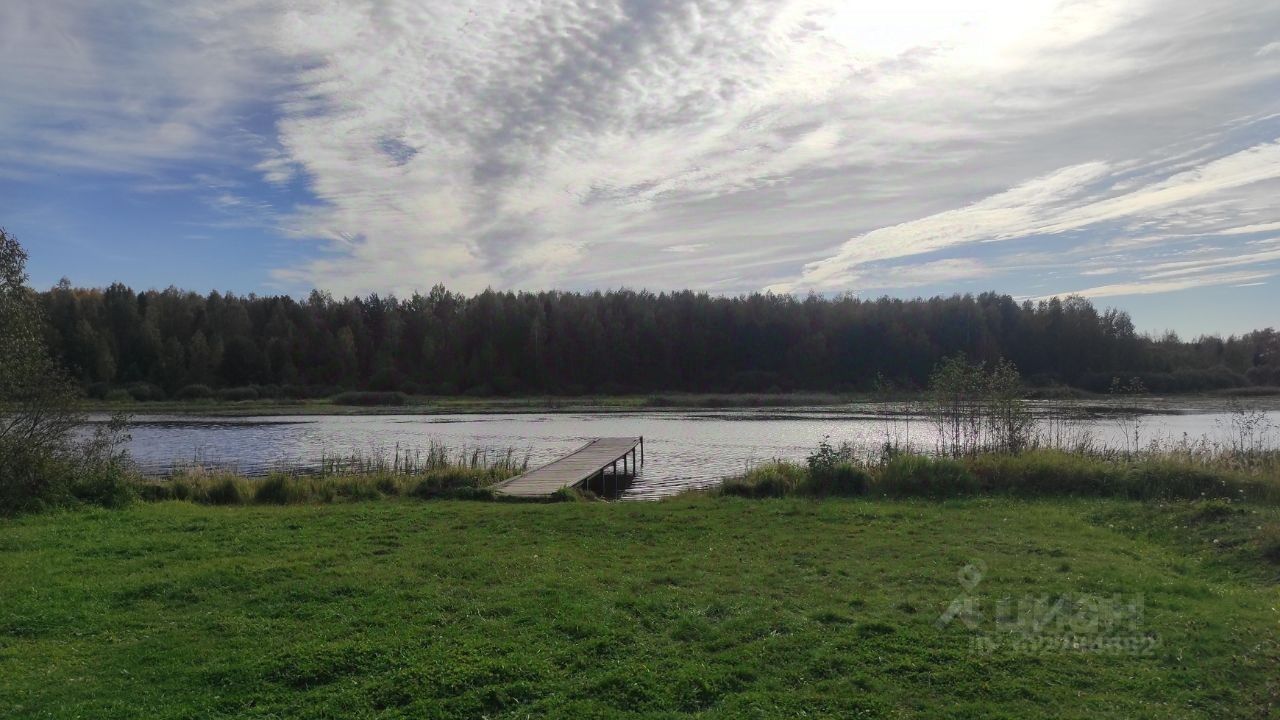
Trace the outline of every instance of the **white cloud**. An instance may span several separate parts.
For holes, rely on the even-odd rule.
[[[661,249],[661,252],[682,254],[689,253],[693,253],[709,247],[707,243],[689,243],[687,244],[678,244],[665,247]]]
[[[1069,167],[1023,184],[960,209],[869,232],[848,241],[834,257],[809,264],[798,282],[779,284],[772,289],[783,292],[806,288],[829,290],[848,288],[859,274],[859,267],[867,263],[935,252],[952,246],[988,240],[1002,240],[1034,233],[1044,224],[1046,215],[1056,210],[1070,198],[1081,195],[1089,185],[1106,176],[1109,169],[1105,163],[1096,162]]]
[[[1217,285],[1229,285],[1236,286],[1273,277],[1277,272],[1236,272],[1201,275],[1194,277],[1166,280],[1143,280],[1099,286],[1065,292],[1054,293],[1040,298],[1045,299],[1053,296],[1078,295],[1090,298],[1157,294]]]
[[[1230,192],[1249,187],[1268,196],[1275,188],[1273,181],[1280,177],[1280,143],[1265,143],[1219,158],[1204,160],[1200,165],[1145,184],[1129,182],[1116,183],[1117,168],[1104,163],[1092,163],[1065,168],[958,209],[866,233],[847,241],[833,257],[806,265],[799,280],[775,285],[774,290],[785,291],[807,288],[826,290],[848,288],[864,276],[861,267],[869,263],[930,253],[959,246],[1016,239],[1025,240],[1089,230],[1096,236],[1117,236],[1109,245],[1113,250],[1170,243],[1167,234],[1144,239],[1140,233],[1175,228],[1188,237],[1244,235],[1264,231],[1275,224],[1270,222],[1239,226],[1232,224],[1240,214],[1233,205],[1240,199]],[[1256,264],[1280,258],[1280,252],[1262,252],[1221,258],[1159,264],[1147,279],[1203,272],[1224,267]],[[1118,272],[1118,268],[1081,267],[1078,273],[1088,275]],[[1185,289],[1176,283],[1143,283],[1142,288]],[[1271,209],[1272,214],[1280,218],[1280,209]],[[1116,221],[1125,221],[1128,225],[1113,226]]]
[[[267,94],[274,84],[275,54],[266,49],[264,21],[275,15],[271,7],[249,0],[187,5],[153,0],[98,5],[71,0],[20,0],[0,4],[0,65],[6,69],[0,79],[0,162],[48,170],[82,169],[103,172],[153,172],[172,160],[197,158],[210,161],[252,157],[235,141],[237,115],[244,103]]]
[[[313,198],[289,211],[252,206],[313,250],[310,258],[276,270],[276,279],[298,289],[316,284],[340,292],[403,291],[444,282],[454,288],[633,285],[727,290],[951,288],[978,278],[1027,284],[1103,272],[1136,279],[1173,244],[1206,236],[1249,238],[1280,223],[1273,199],[1280,103],[1272,54],[1280,7],[1264,0],[1021,0],[902,0],[850,3],[833,0],[760,0],[748,3],[596,0],[347,3],[330,0],[125,1],[94,10],[75,0],[16,0],[0,10],[0,122],[0,174],[75,168],[142,173],[154,188],[188,180],[149,177],[176,160],[232,165],[277,188],[305,188]],[[1068,237],[1074,245],[1028,264],[1045,239]]]

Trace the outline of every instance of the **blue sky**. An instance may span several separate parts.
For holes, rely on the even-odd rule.
[[[339,294],[423,291],[439,281],[457,290],[619,287],[910,296],[994,290],[1029,299],[1077,293],[1131,311],[1140,330],[1233,333],[1276,324],[1280,243],[1280,5],[1264,0],[997,1],[761,0],[740,3],[685,0],[477,0],[467,3],[228,0],[214,4],[168,0],[10,0],[0,13],[0,221],[30,249],[32,284],[72,283],[300,294],[316,286]]]

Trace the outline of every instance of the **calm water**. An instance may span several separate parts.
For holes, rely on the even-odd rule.
[[[847,441],[870,449],[885,442],[885,422],[863,408],[861,412],[836,409],[761,410],[563,414],[352,416],[280,416],[224,419],[172,416],[135,416],[129,452],[145,471],[162,475],[177,466],[223,467],[254,475],[276,469],[315,467],[324,456],[383,455],[425,449],[434,441],[454,449],[485,450],[496,453],[512,449],[535,466],[549,461],[598,436],[644,436],[647,462],[623,498],[638,499],[661,497],[690,488],[706,487],[753,464],[775,458],[802,459],[827,435],[835,443]],[[1141,440],[1195,438],[1226,441],[1231,420],[1225,412],[1198,412],[1141,416]],[[1127,426],[1114,418],[1093,416],[1077,419],[1068,432],[1086,432],[1103,445],[1122,446]],[[933,447],[933,426],[919,417],[908,423],[900,419],[894,426],[897,440],[908,439],[918,447]],[[1280,434],[1272,431],[1266,440],[1273,447],[1280,447]],[[1268,422],[1280,426],[1280,412],[1269,412]]]

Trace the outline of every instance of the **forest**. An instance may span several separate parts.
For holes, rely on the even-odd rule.
[[[137,291],[118,283],[105,289],[77,289],[65,281],[38,296],[44,312],[48,345],[92,397],[125,390],[138,400],[174,397],[319,397],[345,390],[403,391],[410,394],[475,395],[689,392],[868,391],[877,387],[920,388],[941,359],[960,355],[977,362],[1012,361],[1032,386],[1064,385],[1104,393],[1116,378],[1138,377],[1151,392],[1171,392],[1280,384],[1280,336],[1270,328],[1227,338],[1202,337],[1187,342],[1170,333],[1156,338],[1138,333],[1125,311],[1097,308],[1080,296],[1031,303],[992,293],[910,300],[756,294],[728,297],[695,292],[484,292],[468,297],[439,286],[405,299],[378,295],[338,299],[316,290],[307,298],[186,292],[176,289]]]

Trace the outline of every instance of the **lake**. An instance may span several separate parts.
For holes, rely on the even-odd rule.
[[[622,499],[651,499],[715,484],[724,477],[773,458],[801,460],[825,437],[871,450],[884,444],[886,437],[932,449],[936,430],[924,417],[900,414],[890,428],[881,414],[888,407],[866,404],[853,407],[826,408],[580,413],[270,416],[227,418],[170,415],[134,416],[128,450],[144,472],[163,476],[177,467],[196,465],[232,469],[252,476],[274,470],[315,468],[323,457],[359,455],[370,456],[419,451],[435,443],[454,449],[504,453],[510,448],[534,467],[575,449],[594,436],[644,436],[647,462]],[[1070,411],[1071,420],[1054,428],[1068,435],[1089,435],[1097,444],[1121,448],[1137,427],[1142,445],[1154,440],[1174,443],[1185,437],[1225,443],[1231,434],[1231,415],[1221,409],[1166,407],[1158,414],[1120,416],[1077,408]],[[1269,431],[1264,442],[1270,447],[1280,447],[1280,433]],[[1280,412],[1267,412],[1265,422],[1280,426]],[[1051,408],[1040,404],[1036,410],[1047,413]]]

